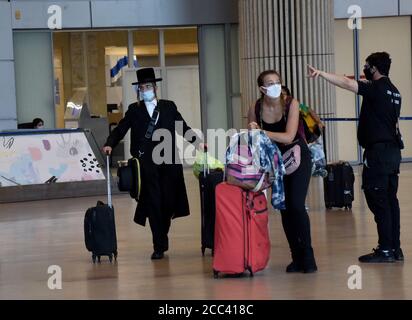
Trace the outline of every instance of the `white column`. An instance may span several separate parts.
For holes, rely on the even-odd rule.
[[[319,114],[326,114],[330,117],[336,116],[336,103],[335,88],[322,80],[307,79],[307,64],[311,64],[320,69],[334,72],[334,56],[333,27],[334,15],[333,0],[239,0],[240,42],[240,60],[242,100],[243,115],[246,116],[249,106],[258,98],[257,77],[263,70],[274,69],[280,73],[284,83],[298,100],[310,106]],[[328,122],[326,133],[328,160],[332,161],[337,160],[336,135],[336,123]]]

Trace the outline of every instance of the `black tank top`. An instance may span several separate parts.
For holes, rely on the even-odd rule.
[[[286,132],[288,112],[293,99],[292,97],[288,97],[286,101],[285,109],[286,109],[284,114],[282,118],[278,122],[272,123],[266,123],[261,117],[262,99],[257,100],[255,107],[255,114],[257,122],[261,127],[262,130],[273,132]],[[289,145],[284,145],[279,143],[278,146],[282,153],[292,147],[297,143],[307,150],[307,146],[305,138],[303,138],[300,132],[302,128],[301,127],[302,123],[299,120],[299,126],[293,143]]]
[[[255,114],[257,122],[261,127],[262,130],[264,130],[272,132],[285,132],[286,130],[287,120],[288,114],[293,98],[291,97],[287,97],[285,104],[285,112],[283,116],[278,122],[272,123],[268,123],[264,122],[261,118],[262,103],[262,99],[260,99],[256,101],[255,110]],[[297,134],[294,140],[301,138],[301,133],[300,135],[301,127],[301,123],[299,120],[299,127],[297,133]]]
[[[284,115],[282,118],[282,119],[277,122],[273,123],[267,123],[261,119],[260,121],[261,129],[272,132],[285,132],[286,130],[286,126],[287,122]]]

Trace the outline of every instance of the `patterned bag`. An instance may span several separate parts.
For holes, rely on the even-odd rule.
[[[247,190],[251,190],[255,192],[261,191],[270,187],[275,179],[275,168],[271,168],[270,170],[263,168],[260,164],[260,156],[261,156],[259,148],[254,147],[253,145],[251,132],[243,132],[232,137],[230,145],[227,150],[226,159],[226,179],[229,184],[235,185]],[[278,158],[274,159],[267,159],[271,163],[278,163]],[[275,157],[278,157],[278,153],[275,153]]]
[[[251,191],[256,192],[269,188],[272,182],[268,172],[267,174],[262,170],[253,165],[252,158],[249,148],[246,146],[239,146],[236,150],[235,158],[234,162],[227,165],[226,170],[227,182],[230,184],[235,185],[247,190],[253,190]]]
[[[299,168],[301,161],[301,149],[298,143],[296,145],[287,150],[283,155],[283,162],[285,166],[286,171],[286,175],[289,175],[293,173]]]

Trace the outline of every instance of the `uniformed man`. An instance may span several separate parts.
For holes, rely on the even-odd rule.
[[[320,77],[337,86],[363,96],[363,101],[359,120],[358,133],[359,144],[364,148],[364,162],[362,178],[363,182],[362,186],[369,208],[373,212],[377,226],[379,239],[378,246],[372,253],[359,257],[359,261],[365,263],[373,263],[403,261],[404,257],[400,245],[400,209],[397,196],[400,164],[401,160],[402,139],[399,130],[399,119],[401,107],[401,95],[389,78],[391,59],[387,52],[376,52],[369,56],[364,67],[364,73],[367,81],[357,81],[344,77],[318,70],[309,65],[309,77],[314,78]]]

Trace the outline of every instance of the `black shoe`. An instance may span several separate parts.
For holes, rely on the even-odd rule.
[[[289,273],[303,272],[302,257],[302,251],[299,247],[298,249],[291,249],[292,262],[286,267],[286,272]]]
[[[308,248],[303,250],[302,264],[304,273],[314,273],[318,270],[314,256],[314,253],[312,248]]]
[[[382,250],[378,248],[374,249],[373,248],[373,252],[369,254],[359,257],[359,261],[362,263],[391,263],[395,262],[395,260],[394,253],[390,250]]]
[[[158,252],[154,251],[151,256],[152,261],[153,260],[157,260],[165,258],[164,257],[164,253],[162,252]]]
[[[292,261],[286,268],[286,272],[288,273],[292,273],[303,272],[304,270],[301,264],[296,263],[298,262]]]
[[[303,273],[314,273],[318,271],[317,265],[316,264],[314,260],[313,262],[305,264],[304,265],[303,269]]]
[[[399,249],[393,249],[393,251],[394,257],[396,261],[404,261],[404,257],[403,252],[401,248],[397,248]]]

